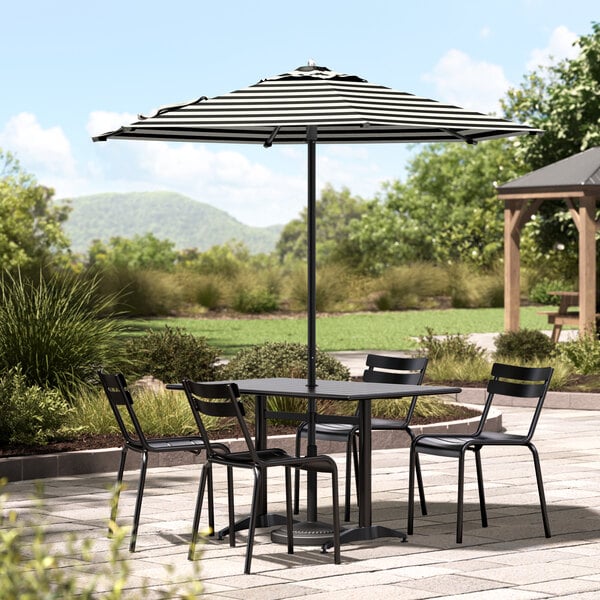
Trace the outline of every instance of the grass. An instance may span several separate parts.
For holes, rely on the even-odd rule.
[[[499,332],[504,330],[504,308],[483,308],[365,313],[351,313],[339,315],[322,315],[317,318],[317,343],[320,349],[328,352],[350,350],[408,350],[418,348],[418,336],[424,336],[430,327],[435,334],[461,334]],[[127,326],[131,333],[140,333],[152,329],[159,329],[167,325],[181,328],[190,333],[207,338],[209,344],[220,349],[223,355],[230,357],[240,350],[266,341],[306,343],[307,329],[306,317],[280,317],[272,316],[268,318],[201,318],[197,319],[181,318],[166,318],[147,320],[128,320]],[[546,317],[537,313],[541,307],[523,307],[521,311],[521,328],[542,330],[548,328]]]

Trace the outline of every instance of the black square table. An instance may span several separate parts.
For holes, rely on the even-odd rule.
[[[371,457],[371,401],[375,399],[392,399],[417,396],[455,394],[462,390],[457,387],[377,383],[365,382],[317,380],[315,387],[308,387],[306,379],[282,378],[235,380],[241,394],[254,395],[256,399],[256,444],[259,449],[265,448],[267,441],[267,419],[276,417],[306,420],[308,424],[307,455],[317,455],[315,428],[316,422],[328,422],[357,420],[360,432],[358,488],[360,496],[358,525],[344,530],[341,535],[341,543],[374,539],[382,537],[401,537],[404,541],[407,537],[403,532],[372,524]],[[317,496],[316,473],[308,473],[307,494],[307,522],[295,526],[294,542],[300,545],[323,545],[323,551],[331,546],[332,529],[317,522]],[[358,401],[358,417],[340,417],[317,415],[316,400]],[[267,411],[267,396],[306,398],[308,402],[307,412],[302,415]],[[282,522],[267,513],[267,495],[265,486],[260,495],[261,508],[257,522],[262,526],[275,525]],[[285,534],[273,531],[272,540],[285,543]],[[219,537],[227,533],[223,530]],[[245,528],[241,522],[239,528]]]

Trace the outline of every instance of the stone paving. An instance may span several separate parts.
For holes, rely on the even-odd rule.
[[[523,600],[555,597],[584,599],[600,597],[600,411],[546,408],[542,414],[535,439],[541,458],[553,538],[544,538],[531,457],[526,448],[485,449],[483,454],[490,527],[480,527],[473,459],[467,462],[464,544],[455,544],[456,460],[425,456],[422,463],[430,514],[422,518],[417,507],[414,533],[406,544],[390,538],[342,546],[342,565],[334,565],[332,553],[322,554],[318,548],[299,546],[293,556],[270,541],[269,530],[258,530],[251,575],[243,575],[245,533],[238,534],[238,547],[230,548],[228,541],[207,540],[200,559],[192,564],[186,558],[199,466],[156,468],[149,471],[138,540],[138,552],[127,554],[127,536],[122,547],[131,571],[124,597],[162,598],[158,589],[168,584],[185,590],[185,582],[199,577],[204,584],[204,597],[274,600],[309,596],[316,599],[398,599],[450,599]],[[31,515],[47,524],[48,538],[64,548],[71,568],[79,566],[83,577],[91,577],[108,564],[109,541],[106,536],[110,492],[116,473],[111,473],[44,479],[44,504],[40,508],[32,498],[36,482],[28,481],[7,484],[5,510],[13,508],[22,516]],[[406,529],[407,449],[374,451],[373,462],[374,523]],[[69,531],[93,541],[94,557],[92,563],[82,563],[66,542]],[[136,480],[134,471],[125,474],[130,488],[122,493],[118,520],[121,525],[130,525]],[[269,480],[270,511],[283,511],[283,475],[272,469]],[[250,480],[236,474],[236,510],[239,516],[248,513]],[[227,524],[224,473],[216,471],[217,527]],[[508,429],[525,422],[526,407],[502,407],[503,423]],[[329,519],[328,484],[320,487],[321,519]],[[343,464],[342,453],[335,457]]]

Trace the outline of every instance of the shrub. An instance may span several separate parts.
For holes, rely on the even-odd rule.
[[[450,358],[459,361],[466,362],[483,358],[486,351],[476,344],[469,341],[467,335],[455,334],[446,334],[442,336],[434,335],[432,328],[427,328],[427,332],[425,336],[419,337],[419,342],[421,353],[428,357],[432,361],[437,361],[446,358]]]
[[[600,341],[595,333],[589,332],[583,335],[579,335],[576,339],[555,345],[559,357],[565,359],[574,369],[577,373],[586,375],[600,373]]]
[[[550,358],[553,354],[556,345],[551,341],[549,337],[540,331],[535,330],[522,329],[518,331],[510,331],[499,334],[495,339],[496,350],[493,356],[497,359],[509,359],[524,362],[528,362],[536,359],[541,360]]]
[[[19,364],[28,386],[59,389],[65,396],[72,395],[81,385],[95,385],[97,381],[97,368],[103,364],[109,366],[125,359],[119,356],[118,335],[124,330],[120,322],[108,316],[113,299],[98,295],[98,283],[96,279],[79,278],[71,275],[54,275],[47,279],[42,278],[37,282],[26,280],[19,275],[13,276],[6,273],[0,280],[0,373],[4,373]]]
[[[504,280],[502,274],[494,272],[490,273],[473,273],[473,267],[465,264],[456,264],[449,269],[450,287],[450,292],[453,308],[502,307],[504,300]]]
[[[326,265],[317,269],[316,278],[316,288],[315,293],[316,307],[319,312],[333,311],[341,302],[346,302],[351,290],[349,283],[349,272],[341,265]],[[297,269],[289,276],[287,293],[291,306],[298,310],[306,310],[308,305],[308,285],[306,269]]]
[[[276,311],[279,307],[279,302],[277,296],[273,293],[266,289],[241,289],[234,292],[232,302],[232,308],[237,311],[243,313],[256,314],[272,312]]]
[[[56,437],[70,409],[68,404],[58,390],[43,389],[38,386],[29,386],[19,366],[10,370],[0,377],[0,444],[43,444]]]
[[[173,314],[181,307],[183,299],[183,292],[177,276],[171,273],[160,271],[135,269],[126,265],[111,265],[99,271],[100,289],[101,294],[117,297],[113,309],[119,313],[131,316],[152,316]]]
[[[306,345],[297,343],[277,342],[268,342],[240,351],[224,368],[222,377],[234,379],[269,378],[275,377],[304,378],[308,377],[307,362],[308,349]],[[331,380],[349,380],[350,372],[343,364],[334,357],[322,351],[317,349],[316,358],[316,375],[318,379]],[[298,398],[268,397],[268,405],[270,410],[293,412],[306,412],[306,401]]]
[[[448,289],[448,279],[446,273],[436,266],[426,263],[419,263],[411,265],[392,268],[383,276],[378,279],[375,283],[378,293],[375,303],[378,310],[397,310],[415,308],[422,308],[426,299],[444,295]]]
[[[572,284],[560,280],[544,278],[533,285],[529,293],[529,299],[533,302],[546,305],[556,305],[560,304],[560,297],[555,295],[550,295],[548,292],[556,290],[568,290],[572,289]]]
[[[196,381],[207,381],[216,379],[217,368],[216,363],[219,354],[219,350],[209,345],[205,338],[186,333],[179,328],[166,327],[159,331],[150,331],[139,337],[128,339],[125,345],[126,350],[131,362],[131,376],[136,377],[150,375],[166,383],[179,382],[186,377]]]

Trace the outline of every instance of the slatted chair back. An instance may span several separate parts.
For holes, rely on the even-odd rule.
[[[141,447],[147,450],[148,446],[146,437],[137,416],[135,411],[133,398],[127,386],[125,378],[121,373],[111,374],[100,371],[98,374],[104,389],[113,413],[117,422],[126,444],[132,447]],[[130,421],[136,435],[132,434],[130,426],[126,422]]]
[[[553,367],[525,367],[500,363],[494,363],[491,372],[491,377],[487,385],[487,397],[476,434],[479,435],[484,429],[487,418],[496,396],[507,396],[515,398],[536,398],[537,402],[533,410],[527,433],[523,438],[525,442],[530,441],[534,434],[553,373]]]
[[[208,457],[222,456],[222,452],[217,452],[211,444],[209,431],[204,421],[203,416],[227,420],[233,419],[239,425],[251,457],[254,462],[261,462],[258,455],[245,419],[245,409],[240,397],[238,386],[235,382],[212,384],[214,383],[195,382],[185,378],[183,385],[193,414],[207,448]]]
[[[428,362],[427,357],[398,357],[372,354],[368,354],[366,360],[367,369],[363,371],[363,381],[368,382],[399,384],[418,385],[422,384]],[[411,419],[417,402],[412,401],[405,419],[408,424]]]

